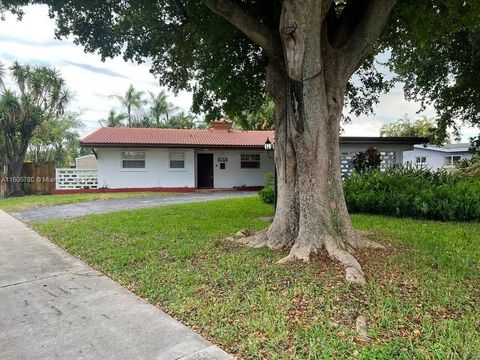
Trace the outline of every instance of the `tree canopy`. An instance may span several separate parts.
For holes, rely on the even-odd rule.
[[[423,1],[401,2],[393,18],[392,25],[385,37],[385,47],[391,50],[391,58],[388,64],[390,68],[405,84],[405,94],[407,99],[420,101],[424,107],[429,104],[433,105],[437,113],[438,133],[447,136],[447,127],[452,128],[458,135],[460,124],[479,125],[480,121],[480,2],[476,0],[462,1],[456,0],[446,1]]]
[[[68,113],[58,118],[53,118],[48,121],[42,123],[36,131],[29,144],[26,156],[26,160],[37,162],[54,162],[57,167],[68,167],[75,162],[75,158],[79,156],[80,152],[80,144],[79,146],[80,137],[79,130],[84,126],[76,113]]]
[[[35,67],[14,62],[10,69],[10,75],[17,88],[7,88],[2,85],[0,100],[0,134],[3,138],[4,161],[7,166],[7,195],[15,195],[23,193],[18,178],[32,138],[36,135],[41,126],[64,115],[65,108],[72,97],[60,75],[55,69],[43,66]]]
[[[152,73],[158,76],[160,83],[176,91],[193,90],[193,112],[206,112],[209,119],[223,116],[234,117],[245,111],[256,111],[264,100],[265,66],[268,61],[264,51],[254,42],[228,22],[208,9],[203,2],[194,0],[166,1],[131,0],[122,2],[112,1],[54,0],[3,0],[1,10],[18,12],[17,6],[32,3],[48,4],[50,13],[57,21],[57,37],[72,36],[90,52],[99,52],[103,58],[121,55],[126,59],[142,62],[149,57],[152,61]],[[438,114],[438,128],[450,127],[458,130],[460,123],[475,124],[480,123],[480,36],[478,16],[480,5],[478,0],[400,0],[381,39],[377,43],[374,53],[366,59],[347,86],[347,101],[353,114],[368,113],[377,101],[379,93],[388,90],[392,84],[376,69],[374,55],[383,52],[390,56],[386,65],[397,75],[395,80],[405,81],[405,93],[407,98],[433,104]],[[251,1],[238,2],[241,9],[253,16],[268,28],[278,29],[282,2]],[[335,1],[337,19],[347,20],[350,8],[355,11],[355,1]]]

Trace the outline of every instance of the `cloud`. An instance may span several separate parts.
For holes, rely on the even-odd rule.
[[[342,127],[343,130],[342,135],[345,136],[379,136],[380,129],[383,123],[377,119],[373,118],[366,118],[364,119],[353,119],[351,123],[345,124]]]
[[[63,63],[67,65],[69,65],[76,66],[89,71],[99,74],[116,77],[124,78],[128,79],[129,77],[125,75],[123,75],[117,72],[105,68],[92,65],[83,63],[79,63],[71,61],[68,61],[64,60]]]
[[[44,41],[32,40],[21,38],[7,34],[2,33],[1,35],[0,33],[0,41],[3,42],[10,42],[12,43],[25,45],[27,46],[42,47],[49,46],[47,47],[58,46],[68,46],[68,43],[65,43],[59,40],[50,40]]]
[[[411,101],[407,101],[404,97],[402,85],[398,83],[390,92],[381,96],[380,101],[374,108],[374,115],[362,115],[358,117],[352,116],[352,122],[343,126],[345,136],[379,136],[380,129],[382,125],[394,122],[399,119],[405,117],[414,120],[421,115],[434,118],[435,114],[433,108],[429,107],[419,114],[421,108],[420,104]],[[346,108],[346,113],[349,111]]]
[[[103,63],[98,55],[84,52],[83,47],[74,44],[71,38],[62,40],[55,40],[55,25],[53,20],[48,17],[47,7],[38,5],[26,7],[25,15],[21,23],[12,16],[7,16],[6,21],[0,22],[0,61],[9,67],[13,61],[17,60],[24,63],[53,66],[58,70],[75,96],[70,106],[70,110],[78,112],[85,127],[82,131],[82,135],[86,135],[99,127],[99,120],[107,117],[110,109],[115,108],[120,111],[119,104],[111,95],[124,93],[131,84],[137,89],[157,93],[166,89],[158,85],[158,81],[150,72],[150,61],[140,64],[125,61],[121,58],[108,59]],[[167,91],[170,101],[181,110],[188,111],[191,106],[192,100],[191,94],[187,92],[181,92],[176,96]],[[8,86],[14,85],[6,80]]]

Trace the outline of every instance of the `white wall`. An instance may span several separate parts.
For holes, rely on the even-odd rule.
[[[404,159],[404,164],[409,163],[414,166],[416,165],[416,157],[426,157],[426,163],[424,167],[432,170],[436,170],[440,169],[444,167],[444,156],[461,155],[463,159],[470,159],[472,156],[472,154],[465,152],[444,152],[432,150],[421,148],[416,148],[410,151],[405,151],[403,155]]]
[[[194,162],[194,149],[188,149],[141,148],[139,148],[98,148],[96,151],[98,155],[98,187],[119,188],[176,187],[195,187]],[[144,169],[122,169],[122,151],[144,151],[146,156]],[[185,153],[185,169],[169,169],[169,151],[181,151]]]
[[[214,149],[210,150],[197,150],[198,153],[209,153],[213,154],[214,166],[214,188],[230,188],[242,186],[263,186],[265,173],[270,172],[274,172],[274,167],[273,152],[271,152],[269,156],[265,150],[217,150]],[[260,154],[260,169],[241,169],[241,154],[248,154],[246,153]],[[225,166],[224,170],[220,169],[220,163],[219,158],[226,158]]]
[[[221,149],[177,149],[155,148],[97,148],[98,160],[98,186],[112,188],[186,187],[196,187],[197,180],[196,165],[196,153],[208,153],[213,154],[214,166],[214,188],[230,188],[246,186],[262,186],[264,182],[264,175],[268,172],[274,172],[273,152],[268,153],[262,149],[257,150]],[[380,152],[395,152],[395,163],[402,163],[402,152],[412,147],[405,145],[359,144],[341,144],[341,153],[348,153],[353,154],[359,151],[364,151],[370,146],[376,146]],[[123,151],[144,151],[146,155],[146,164],[144,169],[122,169],[122,155]],[[260,154],[260,169],[241,169],[241,159],[242,153],[249,153]],[[169,155],[170,151],[181,151],[185,153],[185,169],[169,169]],[[219,158],[226,158],[225,169],[221,170]]]

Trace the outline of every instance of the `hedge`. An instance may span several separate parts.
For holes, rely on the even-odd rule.
[[[473,221],[480,220],[480,178],[463,176],[457,173],[449,173],[445,171],[432,172],[427,170],[417,169],[410,167],[388,169],[384,172],[376,171],[367,172],[363,174],[353,173],[344,181],[344,189],[347,205],[350,212],[356,212],[389,215],[401,217],[408,217],[440,220],[445,221]]]

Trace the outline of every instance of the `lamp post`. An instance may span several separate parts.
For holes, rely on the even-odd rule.
[[[273,155],[274,163],[274,208],[276,212],[277,202],[277,170],[275,161],[275,157]],[[271,158],[270,155],[271,152],[274,151],[275,145],[271,142],[269,138],[267,136],[266,142],[265,140],[264,148],[267,152],[267,153],[268,158]]]

